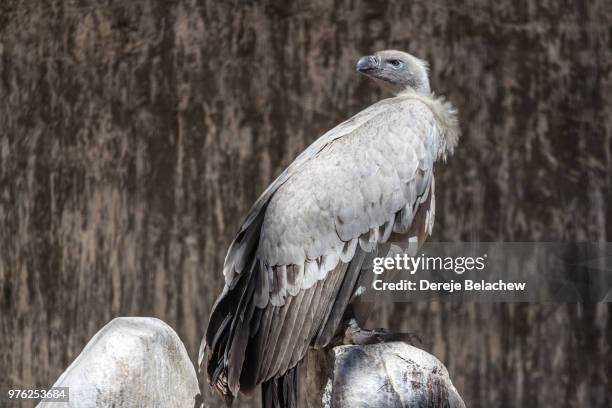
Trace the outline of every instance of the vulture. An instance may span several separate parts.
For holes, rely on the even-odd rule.
[[[427,63],[405,52],[386,50],[358,59],[356,69],[392,93],[392,97],[381,100],[325,133],[305,150],[263,193],[251,208],[227,253],[223,269],[225,281],[224,289],[214,305],[200,350],[199,366],[205,355],[208,380],[225,398],[229,406],[238,392],[249,393],[261,384],[263,407],[297,407],[298,366],[309,348],[321,349],[346,340],[344,335],[352,304],[358,295],[359,282],[370,274],[373,256],[384,256],[392,245],[421,244],[432,231],[435,211],[433,163],[452,154],[460,135],[456,111],[451,104],[433,94],[430,89]]]

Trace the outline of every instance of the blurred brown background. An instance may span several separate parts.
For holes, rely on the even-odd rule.
[[[612,193],[612,6],[610,1],[407,1],[369,2],[353,0],[285,1],[24,1],[2,0],[0,12],[0,384],[50,386],[102,324],[119,315],[157,316],[178,331],[194,360],[213,300],[222,287],[221,267],[227,247],[252,202],[292,159],[319,134],[382,97],[377,88],[353,72],[357,56],[384,48],[404,49],[430,61],[433,90],[448,97],[459,109],[464,136],[456,155],[438,168],[436,241],[479,240],[612,241]],[[391,328],[418,331],[428,349],[447,365],[454,383],[469,407],[612,407],[612,304],[404,304],[385,314]],[[220,404],[206,388],[206,400],[213,406]],[[242,406],[256,406],[258,398],[242,400]]]

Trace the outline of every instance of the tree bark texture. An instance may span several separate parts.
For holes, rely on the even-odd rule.
[[[3,0],[0,6],[0,384],[50,386],[102,324],[119,315],[156,316],[175,328],[194,360],[210,309],[223,284],[221,269],[226,249],[252,202],[296,155],[323,132],[382,97],[373,84],[354,73],[356,57],[387,47],[406,50],[431,62],[432,88],[458,106],[464,135],[455,156],[437,169],[437,205],[434,241],[609,240],[612,229],[611,185],[612,181],[612,7],[609,1],[381,1],[183,1]],[[417,331],[425,347],[445,364],[455,385],[469,407],[559,406],[612,406],[612,306],[608,304],[396,304],[381,315],[391,329]],[[215,406],[221,402],[206,388],[205,401]],[[242,406],[257,406],[258,398],[245,399]]]

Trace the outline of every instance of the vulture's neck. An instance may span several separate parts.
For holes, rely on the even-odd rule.
[[[411,89],[407,89],[397,94],[396,97],[401,98],[409,98],[416,99],[424,103],[432,112],[436,120],[438,143],[437,159],[446,160],[447,156],[453,154],[455,146],[457,145],[460,135],[460,130],[458,120],[458,115],[457,111],[451,103],[446,101],[444,97],[438,97],[431,93],[425,93],[417,92]]]

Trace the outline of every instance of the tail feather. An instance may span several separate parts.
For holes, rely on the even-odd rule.
[[[257,210],[248,217],[229,250],[224,266],[224,272],[226,283],[222,293],[213,306],[205,336],[203,340],[199,360],[207,356],[207,372],[209,381],[226,399],[229,403],[241,388],[240,377],[245,364],[246,352],[249,340],[258,329],[259,315],[253,299],[260,267],[255,252],[259,239],[259,233],[265,212],[266,203],[255,205]]]
[[[245,341],[249,336],[249,322],[252,312],[253,287],[249,284],[251,277],[246,273],[239,277],[239,282],[222,296],[212,312],[206,336],[205,347],[207,358],[207,372],[210,383],[225,397],[234,397],[238,387],[237,380],[240,375],[240,369],[244,355],[240,353],[240,348],[244,353]]]
[[[298,366],[296,366],[286,372],[282,376],[268,380],[262,384],[262,408],[297,408],[298,404],[299,387],[298,376]]]

